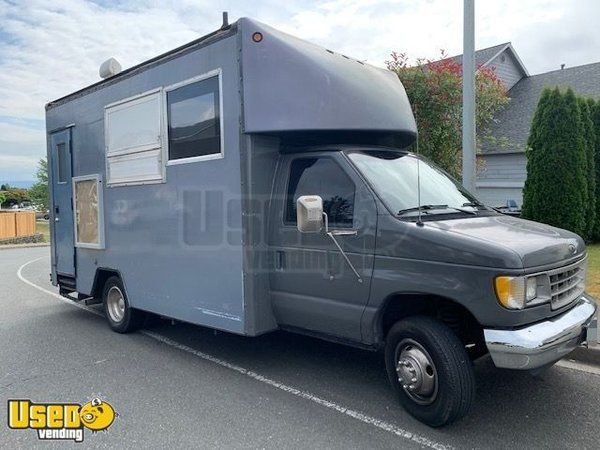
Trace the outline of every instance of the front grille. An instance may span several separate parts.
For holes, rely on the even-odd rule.
[[[585,283],[587,260],[581,260],[579,262],[563,267],[549,271],[548,273],[550,281],[551,295],[551,305],[552,309],[557,309],[567,305],[583,294],[585,287]]]

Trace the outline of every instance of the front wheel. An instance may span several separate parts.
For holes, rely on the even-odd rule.
[[[404,408],[417,419],[433,427],[443,426],[454,422],[467,414],[474,398],[475,384],[473,371],[470,360],[464,347],[452,330],[442,323],[430,317],[416,316],[398,321],[390,330],[387,336],[385,351],[385,358],[388,377]]]

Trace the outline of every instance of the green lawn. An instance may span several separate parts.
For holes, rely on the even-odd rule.
[[[589,263],[587,279],[587,286],[586,290],[592,295],[600,299],[600,244],[596,244],[587,246],[589,258]]]
[[[36,232],[39,233],[43,234],[44,238],[44,242],[50,242],[49,231],[49,222],[45,220],[39,220],[37,221],[36,222]]]

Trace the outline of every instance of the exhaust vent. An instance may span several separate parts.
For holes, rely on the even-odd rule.
[[[112,57],[102,63],[99,69],[99,74],[102,79],[105,79],[113,76],[119,73],[122,69],[120,63],[116,59]]]

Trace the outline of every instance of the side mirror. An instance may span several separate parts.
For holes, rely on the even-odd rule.
[[[321,196],[312,195],[307,196],[302,196],[298,198],[296,203],[297,209],[297,227],[300,232],[305,233],[319,233],[323,227],[323,202]]]

